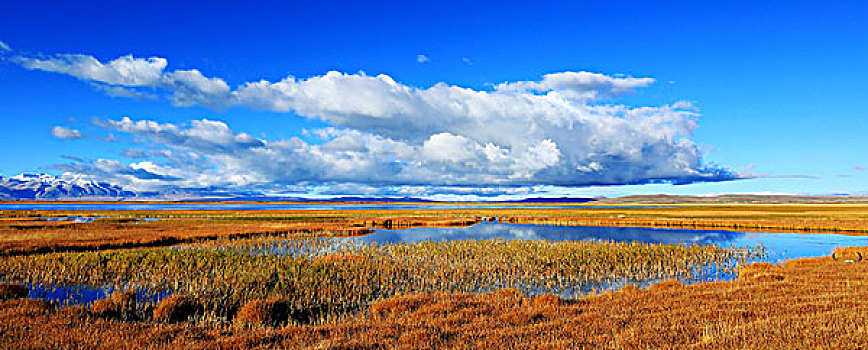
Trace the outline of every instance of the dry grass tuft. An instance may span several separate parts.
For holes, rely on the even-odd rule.
[[[249,325],[277,326],[287,323],[290,318],[290,306],[287,300],[278,298],[267,299],[269,300],[257,299],[252,300],[243,305],[236,315],[235,320],[236,324]]]
[[[374,302],[369,308],[369,313],[375,317],[387,317],[391,315],[403,314],[408,312],[412,312],[420,308],[427,301],[421,294],[410,294],[412,295],[399,296]]]
[[[96,301],[93,305],[91,311],[96,315],[100,317],[115,318],[126,320],[136,319],[137,294],[133,291],[116,291],[108,298]]]
[[[539,307],[545,307],[550,306],[554,307],[561,306],[564,302],[560,297],[553,295],[549,294],[547,295],[540,295],[533,298],[532,302],[534,306]]]
[[[772,282],[785,280],[782,272],[784,267],[780,265],[775,265],[767,262],[761,262],[739,267],[739,279],[752,280],[759,282]]]
[[[194,300],[186,296],[176,294],[168,297],[160,302],[153,311],[153,319],[156,321],[173,323],[187,321],[201,313],[201,306],[197,305]]]
[[[679,281],[675,279],[670,279],[651,285],[649,288],[650,291],[676,291],[686,286]]]

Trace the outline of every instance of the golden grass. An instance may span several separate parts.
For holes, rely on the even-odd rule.
[[[513,289],[482,294],[452,293],[416,293],[394,297],[374,303],[367,312],[317,325],[288,325],[278,328],[182,323],[121,322],[117,320],[89,317],[90,311],[79,307],[54,309],[43,303],[25,299],[0,302],[0,321],[1,347],[11,349],[57,348],[254,349],[276,348],[295,349],[694,349],[829,349],[868,348],[868,263],[840,263],[828,257],[790,261],[782,265],[763,264],[745,267],[748,271],[778,274],[783,279],[761,279],[751,278],[686,286],[675,282],[664,282],[647,289],[627,288],[617,292],[589,296],[576,301],[567,301],[554,296],[527,297]]]
[[[315,220],[304,218],[293,220],[266,218],[254,220],[229,217],[228,219],[199,218],[170,218],[147,222],[118,219],[98,219],[91,223],[42,221],[31,218],[6,218],[0,222],[0,255],[14,255],[66,251],[80,251],[124,248],[165,246],[225,238],[244,238],[261,236],[306,237],[329,236],[357,236],[372,232],[369,227],[400,228],[423,226],[464,226],[478,222],[477,218],[411,217],[392,217],[385,219],[372,218]]]
[[[202,314],[201,306],[194,300],[187,296],[175,294],[168,297],[159,302],[153,311],[152,319],[159,322],[174,323],[188,321],[197,316]]]
[[[344,224],[311,223],[259,222],[226,222],[197,219],[168,219],[151,222],[131,222],[122,223],[104,222],[82,223],[5,222],[0,225],[0,253],[8,255],[40,253],[56,251],[79,251],[154,246],[165,246],[197,241],[221,238],[248,237],[260,235],[292,235],[307,236],[333,234],[351,236],[370,232],[363,227],[350,227]]]
[[[244,304],[238,312],[234,320],[236,324],[244,325],[265,326],[276,326],[284,324],[290,321],[292,315],[289,301],[281,298],[273,298],[269,299],[254,299]]]

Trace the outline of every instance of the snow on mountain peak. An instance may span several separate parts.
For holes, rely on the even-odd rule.
[[[45,174],[21,174],[7,178],[0,176],[0,200],[37,199],[63,199],[86,198],[116,198],[135,197],[136,193],[115,185],[94,181],[87,176],[66,173],[60,176]]]

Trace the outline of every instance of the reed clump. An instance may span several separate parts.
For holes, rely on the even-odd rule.
[[[191,320],[196,316],[202,314],[202,307],[194,300],[187,296],[174,294],[168,297],[157,304],[153,311],[153,319],[161,322],[176,323]]]
[[[93,304],[91,310],[95,315],[100,317],[115,318],[127,320],[137,319],[137,294],[133,291],[116,291],[108,298],[96,301]]]
[[[287,300],[278,298],[272,298],[270,299],[256,299],[249,301],[242,306],[235,317],[235,323],[243,325],[253,325],[278,326],[287,323],[290,319],[291,311],[290,304]]]

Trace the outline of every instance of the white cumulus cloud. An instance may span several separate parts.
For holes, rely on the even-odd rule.
[[[583,72],[563,72],[544,75],[539,81],[502,82],[490,90],[478,90],[442,83],[423,88],[403,84],[386,75],[352,74],[334,71],[306,78],[289,77],[275,82],[264,80],[243,83],[233,88],[220,78],[206,76],[197,70],[167,70],[167,60],[158,57],[144,58],[125,56],[104,63],[86,55],[59,55],[46,58],[16,58],[24,68],[67,74],[83,80],[133,92],[164,92],[178,106],[201,105],[216,108],[240,106],[317,118],[333,126],[313,132],[322,139],[314,144],[297,139],[267,141],[231,129],[225,122],[197,119],[184,126],[144,120],[107,120],[99,123],[108,129],[151,141],[147,154],[159,154],[148,166],[135,168],[157,176],[127,170],[119,177],[132,181],[142,174],[151,185],[164,178],[188,186],[296,186],[300,184],[353,184],[378,187],[399,186],[437,186],[441,188],[499,186],[580,186],[655,183],[659,182],[682,183],[729,180],[738,177],[727,169],[704,163],[698,146],[689,138],[698,126],[698,109],[682,101],[660,106],[630,106],[605,102],[654,83],[654,79]],[[107,177],[113,172],[80,161],[78,171],[93,170]]]

